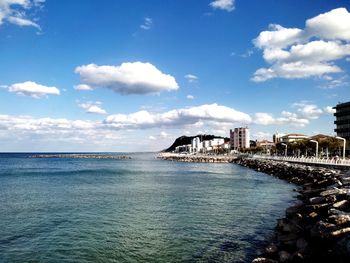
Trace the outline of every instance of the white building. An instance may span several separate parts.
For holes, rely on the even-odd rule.
[[[210,141],[210,146],[213,147],[220,147],[218,146],[224,144],[224,139],[222,138],[215,138]]]
[[[210,152],[212,150],[211,145],[211,144],[210,140],[206,140],[202,142],[202,152],[205,153]]]
[[[201,142],[200,137],[196,137],[192,139],[192,149],[193,153],[200,153],[202,151],[203,145]]]
[[[276,144],[281,142],[282,141],[282,137],[286,135],[287,134],[279,133],[277,131],[277,133],[273,135],[273,142]]]
[[[303,134],[287,134],[282,137],[280,141],[284,143],[289,143],[302,140],[306,139],[310,138],[309,137]]]
[[[247,127],[241,127],[237,128],[233,129],[235,130],[230,130],[230,135],[231,149],[234,150],[239,150],[243,148],[249,148],[250,146],[250,135],[249,128]]]

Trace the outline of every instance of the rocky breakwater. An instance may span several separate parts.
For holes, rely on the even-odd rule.
[[[236,158],[237,157],[226,155],[207,155],[199,154],[197,155],[185,154],[165,153],[160,153],[157,158],[164,160],[172,161],[187,162],[208,163],[232,163]]]
[[[130,159],[132,158],[128,156],[118,155],[108,155],[90,154],[39,154],[35,155],[28,156],[31,158],[64,158],[83,159]]]
[[[286,210],[286,214],[284,218],[278,220],[276,228],[276,234],[271,244],[267,246],[264,253],[259,257],[253,260],[254,263],[261,262],[350,262],[350,175],[343,171],[339,171],[325,168],[314,167],[267,160],[247,159],[237,159],[236,163],[277,177],[286,180],[299,186],[296,190],[299,194],[297,203]]]

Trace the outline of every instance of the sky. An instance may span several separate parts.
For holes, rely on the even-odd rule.
[[[49,0],[0,0],[0,152],[119,151],[157,151],[167,147],[180,135],[212,134],[229,137],[229,129],[248,125],[253,140],[272,139],[273,133],[334,134],[333,108],[337,103],[349,101],[350,39],[350,1],[318,0],[311,1],[299,0],[148,0],[79,0],[71,1]]]

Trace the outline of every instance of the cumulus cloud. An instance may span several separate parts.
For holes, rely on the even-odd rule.
[[[87,103],[82,103],[78,104],[78,106],[86,111],[86,113],[104,114],[108,114],[107,113],[101,106],[101,103],[99,102],[85,102]]]
[[[151,113],[145,110],[129,114],[122,114],[110,115],[105,119],[105,123],[117,129],[132,128],[144,128],[167,127],[183,127],[187,125],[194,125],[200,121],[204,121],[224,123],[235,123],[246,124],[251,122],[251,117],[247,114],[228,107],[215,104],[206,104],[204,105],[173,110],[162,113]]]
[[[35,118],[28,116],[20,116],[0,115],[0,124],[8,130],[13,131],[30,131],[38,133],[55,133],[59,131],[61,132],[65,132],[73,130],[86,130],[90,129],[97,128],[97,123],[89,121],[75,120],[70,120],[62,118],[55,119],[53,118]]]
[[[83,91],[81,90],[85,91],[89,90],[93,90],[89,85],[83,84],[78,84],[80,85],[75,85],[74,88],[76,90]]]
[[[224,10],[230,12],[234,10],[235,8],[235,0],[215,0],[211,2],[210,5],[212,8],[217,9]]]
[[[193,83],[198,81],[198,77],[192,74],[188,74],[184,76],[186,80],[190,83]]]
[[[27,17],[27,12],[33,8],[41,6],[45,1],[43,0],[39,1],[35,0],[31,1],[32,0],[0,0],[0,25],[6,22],[20,26],[31,26],[41,30],[40,26],[36,23]]]
[[[306,102],[300,102],[292,104],[294,105],[292,106],[297,107],[297,111],[301,117],[308,119],[318,119],[323,112],[322,109],[318,108],[318,106],[314,104],[310,104]]]
[[[313,77],[342,72],[341,68],[333,63],[338,60],[344,59],[350,55],[350,13],[344,8],[338,8],[328,12],[307,20],[304,29],[294,28],[286,28],[280,25],[273,24],[269,26],[269,30],[261,32],[257,38],[253,40],[254,45],[258,48],[263,50],[263,59],[272,66],[267,68],[261,68],[257,70],[252,78],[253,81],[260,82],[275,78],[297,79]]]
[[[142,29],[147,30],[151,29],[151,28],[153,24],[153,20],[151,18],[147,17],[144,19],[144,21],[142,25],[140,25],[141,30]]]
[[[271,140],[272,138],[272,134],[268,132],[264,132],[260,131],[255,133],[254,132],[253,137],[259,140]]]
[[[260,112],[255,114],[254,122],[257,124],[264,125],[268,125],[275,124],[275,120],[272,115],[267,113],[262,113]]]
[[[137,94],[158,94],[164,91],[175,91],[179,89],[179,87],[174,77],[163,73],[153,65],[151,63],[135,62],[127,62],[117,66],[107,66],[109,65],[100,66],[93,64],[83,65],[76,68],[75,73],[79,74],[84,85],[87,85],[93,89],[99,87],[107,88],[124,95]]]
[[[300,118],[296,113],[286,112],[288,111],[282,111],[280,117],[275,118],[272,114],[266,113],[256,113],[255,115],[254,122],[255,124],[264,125],[288,125],[296,127],[303,127],[309,124],[309,120],[304,118]]]
[[[194,96],[189,94],[189,95],[186,96],[187,99],[192,100],[194,99]]]
[[[324,112],[328,114],[333,114],[337,111],[334,109],[332,108],[334,107],[328,106],[324,108]]]
[[[300,101],[302,102],[297,102],[292,105],[292,108],[295,108],[295,112],[286,111],[282,111],[279,117],[275,117],[269,113],[256,113],[253,120],[253,123],[261,125],[288,125],[296,127],[304,127],[310,123],[310,120],[318,119],[322,115],[331,113],[332,111],[331,107],[325,107],[323,110],[316,105],[311,102],[307,101]]]
[[[9,86],[8,89],[9,92],[13,92],[21,96],[28,96],[39,99],[37,98],[47,97],[47,95],[59,95],[60,93],[59,89],[55,87],[51,87],[42,85],[31,81],[25,81],[27,82],[20,83],[16,83]]]

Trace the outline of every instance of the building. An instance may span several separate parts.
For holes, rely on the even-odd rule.
[[[233,129],[235,130],[230,130],[230,135],[231,149],[234,150],[238,150],[251,147],[250,146],[250,135],[249,128],[247,127],[241,127],[237,128]]]
[[[264,151],[265,153],[270,154],[272,149],[273,149],[273,146],[274,148],[276,144],[273,142],[267,140],[263,140],[261,141],[257,141],[257,147],[261,147]]]
[[[193,153],[198,153],[202,152],[203,145],[200,139],[200,137],[196,137],[192,139],[192,149]]]
[[[337,118],[334,122],[335,125],[336,123],[336,129],[334,130],[337,134],[337,136],[344,138],[347,140],[350,140],[350,102],[345,102],[347,103],[341,103],[336,105],[333,109],[337,110],[336,111],[333,115]]]
[[[192,145],[190,144],[186,145],[181,145],[176,147],[175,149],[175,153],[192,153]]]
[[[294,142],[300,140],[308,139],[309,137],[305,135],[301,134],[289,134],[282,136],[280,140],[280,142],[285,143],[289,143]]]
[[[277,133],[273,135],[273,142],[276,144],[281,142],[282,137],[286,135],[287,134],[278,133],[277,131]]]
[[[257,141],[256,145],[258,146],[256,147],[269,148],[274,147],[275,145],[275,143],[267,140],[263,140],[261,141]]]

